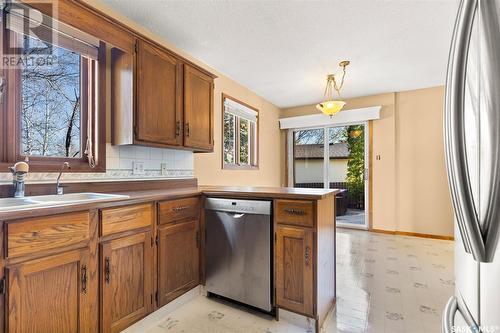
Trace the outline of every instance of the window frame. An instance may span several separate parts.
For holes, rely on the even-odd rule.
[[[233,170],[259,170],[259,128],[260,114],[258,109],[225,93],[222,93],[221,98],[221,119],[221,159],[222,169]],[[250,145],[249,152],[250,164],[240,164],[240,117],[234,115],[234,143],[233,143],[235,154],[235,163],[226,163],[224,157],[224,141],[225,135],[224,130],[225,102],[226,99],[231,100],[256,112],[257,113],[255,125],[255,132],[252,128],[253,122],[249,121],[249,136],[248,141]]]
[[[58,172],[64,162],[69,162],[71,167],[67,172],[89,172],[93,173],[106,172],[106,156],[105,151],[106,137],[106,45],[101,39],[99,44],[98,55],[98,61],[82,57],[81,73],[86,73],[80,75],[81,81],[81,96],[86,95],[85,99],[81,97],[80,115],[81,121],[80,143],[81,147],[81,157],[71,158],[72,157],[28,156],[30,172]],[[0,130],[3,134],[0,138],[0,170],[5,170],[14,163],[25,160],[26,156],[21,154],[22,139],[21,100],[21,70],[3,68],[1,72],[5,81],[0,103]],[[3,43],[0,51],[2,55],[12,35],[3,22],[0,28],[0,32]],[[90,166],[88,157],[84,154],[87,144],[87,139],[91,139],[92,152],[95,162],[95,167]],[[90,138],[87,133],[89,125],[92,129]],[[5,10],[2,15],[5,23]],[[88,75],[88,72],[93,72],[93,75]]]

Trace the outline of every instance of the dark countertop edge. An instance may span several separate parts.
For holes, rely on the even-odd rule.
[[[169,200],[198,195],[256,199],[260,198],[265,199],[287,199],[320,200],[338,193],[338,190],[322,190],[316,191],[302,191],[298,190],[288,191],[284,191],[282,187],[279,193],[276,188],[271,188],[259,187],[254,190],[250,187],[244,189],[235,187],[231,188],[219,188],[211,186],[209,187],[200,186],[191,188],[158,190],[127,191],[121,192],[109,192],[109,194],[116,194],[127,195],[130,197],[125,199],[122,198],[103,201],[64,205],[52,207],[36,208],[30,210],[10,211],[0,212],[0,221],[22,219],[80,211],[101,209],[126,205]]]

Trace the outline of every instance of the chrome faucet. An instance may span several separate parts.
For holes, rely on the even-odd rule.
[[[57,195],[62,195],[64,191],[62,186],[61,185],[60,180],[63,172],[65,168],[70,169],[71,169],[70,165],[68,162],[64,162],[60,170],[60,172],[57,178],[56,185],[56,191]]]
[[[13,175],[13,185],[15,193],[14,192],[14,197],[16,198],[20,198],[24,197],[25,193],[25,180],[29,170],[29,166],[28,163],[24,162],[16,162],[13,167],[9,167],[9,169]]]

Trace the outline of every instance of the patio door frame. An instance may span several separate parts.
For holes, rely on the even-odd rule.
[[[287,130],[287,182],[289,187],[293,187],[295,174],[294,165],[294,132],[298,131],[323,129],[324,134],[323,172],[323,184],[325,189],[329,189],[329,146],[328,142],[330,128],[358,125],[363,125],[364,129],[364,146],[365,164],[364,173],[365,223],[361,225],[335,222],[338,227],[342,227],[368,230],[370,225],[370,204],[371,200],[370,195],[370,151],[370,130],[369,121],[359,121],[357,122],[353,122],[341,123],[333,125],[331,124],[323,126],[292,128]]]

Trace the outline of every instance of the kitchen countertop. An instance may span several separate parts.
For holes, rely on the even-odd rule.
[[[328,196],[337,194],[340,190],[334,189],[299,188],[281,187],[274,187],[232,186],[198,186],[204,194],[208,196],[220,196],[243,197],[273,198],[294,199],[308,199],[317,200],[322,199]]]
[[[275,187],[250,187],[228,186],[200,186],[178,189],[152,190],[129,191],[117,192],[105,192],[109,194],[116,194],[127,195],[130,197],[123,200],[123,198],[99,201],[63,205],[57,206],[36,208],[29,210],[6,211],[0,212],[0,220],[7,220],[57,214],[83,210],[98,209],[128,204],[132,204],[156,201],[168,200],[185,197],[204,194],[208,196],[218,196],[240,198],[269,198],[290,199],[319,200],[336,194],[340,190],[313,189],[297,188]]]

